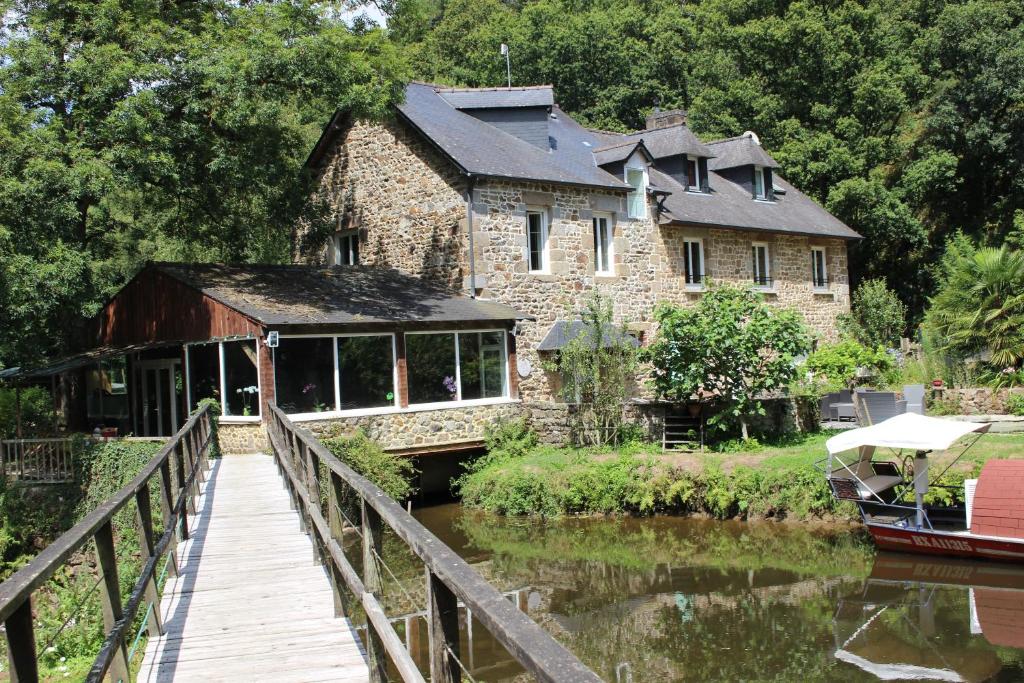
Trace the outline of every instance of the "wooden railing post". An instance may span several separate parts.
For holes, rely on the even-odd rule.
[[[379,597],[383,587],[376,556],[382,553],[382,522],[379,514],[366,501],[361,499],[363,579],[365,590],[374,596]],[[386,671],[385,649],[382,640],[373,625],[367,620],[367,657],[371,683],[383,683],[387,680]]]
[[[171,467],[170,461],[174,453],[173,449],[167,459],[161,464],[160,473],[160,491],[161,513],[165,531],[172,528],[173,502]],[[169,576],[177,576],[177,559],[176,555],[177,533],[172,533],[167,548],[169,567]]]
[[[318,512],[321,508],[321,496],[319,484],[319,457],[308,446],[303,443],[305,480],[307,487],[308,505],[316,508]],[[310,521],[310,526],[314,564],[321,564],[322,555],[316,526]],[[312,509],[308,512],[312,515]]]
[[[182,496],[187,496],[187,491],[185,485],[185,472],[184,468],[185,452],[187,446],[185,440],[181,439],[175,448],[171,450],[170,455],[174,460],[174,465],[177,481],[177,494],[174,499],[175,505],[180,500]],[[182,507],[182,513],[179,520],[181,540],[187,540],[189,537],[189,529],[186,511],[188,507],[188,503]]]
[[[329,475],[328,498],[328,519],[331,538],[340,545],[343,543],[344,523],[340,509],[343,498],[343,482],[341,476],[332,470],[328,470]],[[344,579],[334,560],[329,562],[332,586],[334,594],[334,611],[336,617],[342,616],[349,612],[346,602],[344,590]]]
[[[109,520],[98,529],[94,538],[97,556],[98,566],[101,576],[100,586],[105,630],[108,634],[123,615],[123,607],[121,599],[112,524]],[[119,680],[125,683],[130,681],[125,642],[116,643],[116,650],[109,668],[110,679],[115,682]]]
[[[136,495],[137,520],[139,529],[140,551],[140,559],[143,566],[154,554],[154,544],[150,490],[148,485],[140,490]],[[158,637],[164,634],[160,616],[160,602],[155,575],[147,582],[146,593],[146,599],[152,606],[148,622],[148,629],[150,637]]]
[[[37,683],[38,675],[31,604],[30,596],[6,619],[5,625],[10,673],[10,682],[15,683]]]
[[[460,683],[461,673],[457,658],[459,651],[459,619],[457,597],[443,582],[427,568],[426,573],[429,654],[431,679],[432,683]]]

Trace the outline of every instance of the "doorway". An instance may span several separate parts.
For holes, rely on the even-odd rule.
[[[134,430],[136,435],[150,437],[169,437],[176,433],[182,424],[180,412],[182,379],[181,362],[177,359],[154,360],[138,361],[133,365],[134,411]]]

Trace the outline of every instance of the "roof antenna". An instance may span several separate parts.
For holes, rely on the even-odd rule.
[[[500,53],[505,57],[507,70],[507,76],[508,88],[511,89],[511,76],[510,65],[509,46],[503,42],[500,47]]]

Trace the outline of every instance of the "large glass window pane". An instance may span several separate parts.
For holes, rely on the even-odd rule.
[[[219,344],[214,343],[199,345],[193,345],[188,347],[190,390],[192,404],[191,409],[195,408],[202,399],[211,398],[221,402],[220,377]]]
[[[457,391],[455,357],[455,335],[450,333],[444,334],[406,334],[406,350],[409,399],[410,404],[440,402],[457,400]]]
[[[626,176],[626,182],[634,189],[627,194],[628,214],[630,218],[642,218],[646,217],[646,201],[644,181],[644,171],[636,169],[627,169]]]
[[[527,217],[529,252],[529,269],[532,271],[543,271],[546,267],[545,259],[546,239],[546,227],[544,223],[545,217],[542,212],[528,212]]]
[[[242,341],[224,343],[224,363],[226,399],[223,407],[225,415],[238,416],[259,416],[258,370],[255,339]]]
[[[392,343],[392,336],[359,336],[338,338],[338,362],[339,368],[341,409],[346,410],[390,406],[394,406],[394,359]]]
[[[275,352],[276,399],[281,409],[287,414],[321,412],[335,409],[334,378],[334,339],[330,337],[310,338],[281,338]]]
[[[463,400],[500,397],[505,396],[505,354],[503,332],[486,332],[459,333],[459,353],[460,375]]]

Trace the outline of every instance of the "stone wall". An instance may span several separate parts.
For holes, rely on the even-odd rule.
[[[355,434],[360,429],[385,449],[397,451],[439,447],[483,440],[487,427],[502,419],[513,419],[521,414],[522,406],[517,402],[481,406],[400,412],[354,417],[342,417],[297,423],[320,437]]]
[[[219,420],[217,429],[219,446],[223,455],[230,455],[260,453],[270,453],[270,447],[263,426],[259,423],[226,423]]]
[[[463,244],[466,212],[465,183],[454,167],[418,135],[393,120],[384,124],[361,122],[352,123],[327,155],[329,160],[320,177],[319,196],[326,201],[339,228],[357,230],[360,236],[360,262],[371,265],[387,265],[413,275],[422,275],[461,288],[468,253]],[[312,235],[300,226],[295,260],[306,262],[324,262],[328,254],[328,235]]]
[[[1010,395],[1024,395],[1024,388],[1019,387],[1010,389],[972,388],[951,389],[947,388],[933,393],[932,398],[941,401],[959,414],[968,415],[983,415],[1008,414],[1007,402]]]

